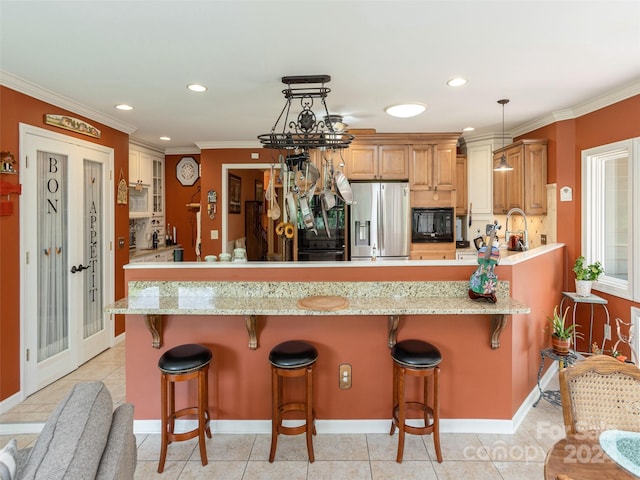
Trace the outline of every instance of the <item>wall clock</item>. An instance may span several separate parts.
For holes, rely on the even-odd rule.
[[[183,186],[192,186],[196,181],[199,177],[199,165],[193,157],[186,156],[181,158],[177,165],[176,172],[177,178]]]

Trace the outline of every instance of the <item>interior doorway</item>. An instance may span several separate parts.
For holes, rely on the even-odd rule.
[[[272,168],[279,170],[279,165],[274,165],[270,163],[253,163],[249,164],[222,164],[222,200],[221,204],[222,226],[222,232],[221,236],[222,246],[222,252],[233,253],[229,248],[228,244],[231,239],[228,238],[229,226],[228,217],[229,213],[228,208],[229,189],[228,180],[230,170],[257,170],[263,172]],[[265,190],[268,185],[264,185]]]

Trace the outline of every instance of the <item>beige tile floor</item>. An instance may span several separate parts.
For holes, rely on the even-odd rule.
[[[201,466],[196,439],[170,445],[164,474],[156,474],[159,451],[160,435],[137,435],[138,460],[135,478],[142,480],[158,478],[166,480],[264,480],[270,479],[285,480],[380,480],[391,479],[414,480],[537,480],[543,479],[543,465],[546,452],[563,435],[561,409],[542,400],[537,407],[531,410],[515,435],[442,433],[441,437],[443,464],[436,463],[432,436],[407,436],[403,464],[395,463],[397,437],[384,434],[320,434],[314,438],[315,463],[310,464],[307,460],[304,436],[280,437],[275,463],[268,464],[270,435],[214,434],[212,439],[207,439],[208,466]],[[59,401],[79,381],[102,380],[112,393],[114,404],[125,402],[124,342],[98,356],[75,371],[33,395],[0,417],[0,423],[43,422]],[[20,448],[32,445],[37,435],[0,435],[0,448],[11,438],[17,438]]]

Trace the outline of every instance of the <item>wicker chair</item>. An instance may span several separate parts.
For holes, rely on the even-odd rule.
[[[616,429],[640,432],[640,369],[632,364],[623,363],[610,356],[602,355],[594,355],[575,365],[561,370],[559,376],[560,390],[565,428],[568,435],[589,431],[600,432],[609,429]]]

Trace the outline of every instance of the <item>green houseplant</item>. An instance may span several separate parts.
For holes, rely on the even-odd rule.
[[[585,257],[581,255],[576,260],[573,267],[573,271],[576,275],[576,293],[580,296],[590,296],[592,282],[597,280],[602,273],[604,273],[604,269],[599,261],[589,264],[585,264],[586,262]]]
[[[553,317],[547,317],[551,326],[551,333],[552,347],[555,353],[561,355],[568,355],[572,339],[574,335],[579,338],[579,334],[575,331],[577,324],[566,325],[566,317],[570,307],[567,307],[562,315],[560,315],[559,308],[556,304],[553,314]]]

